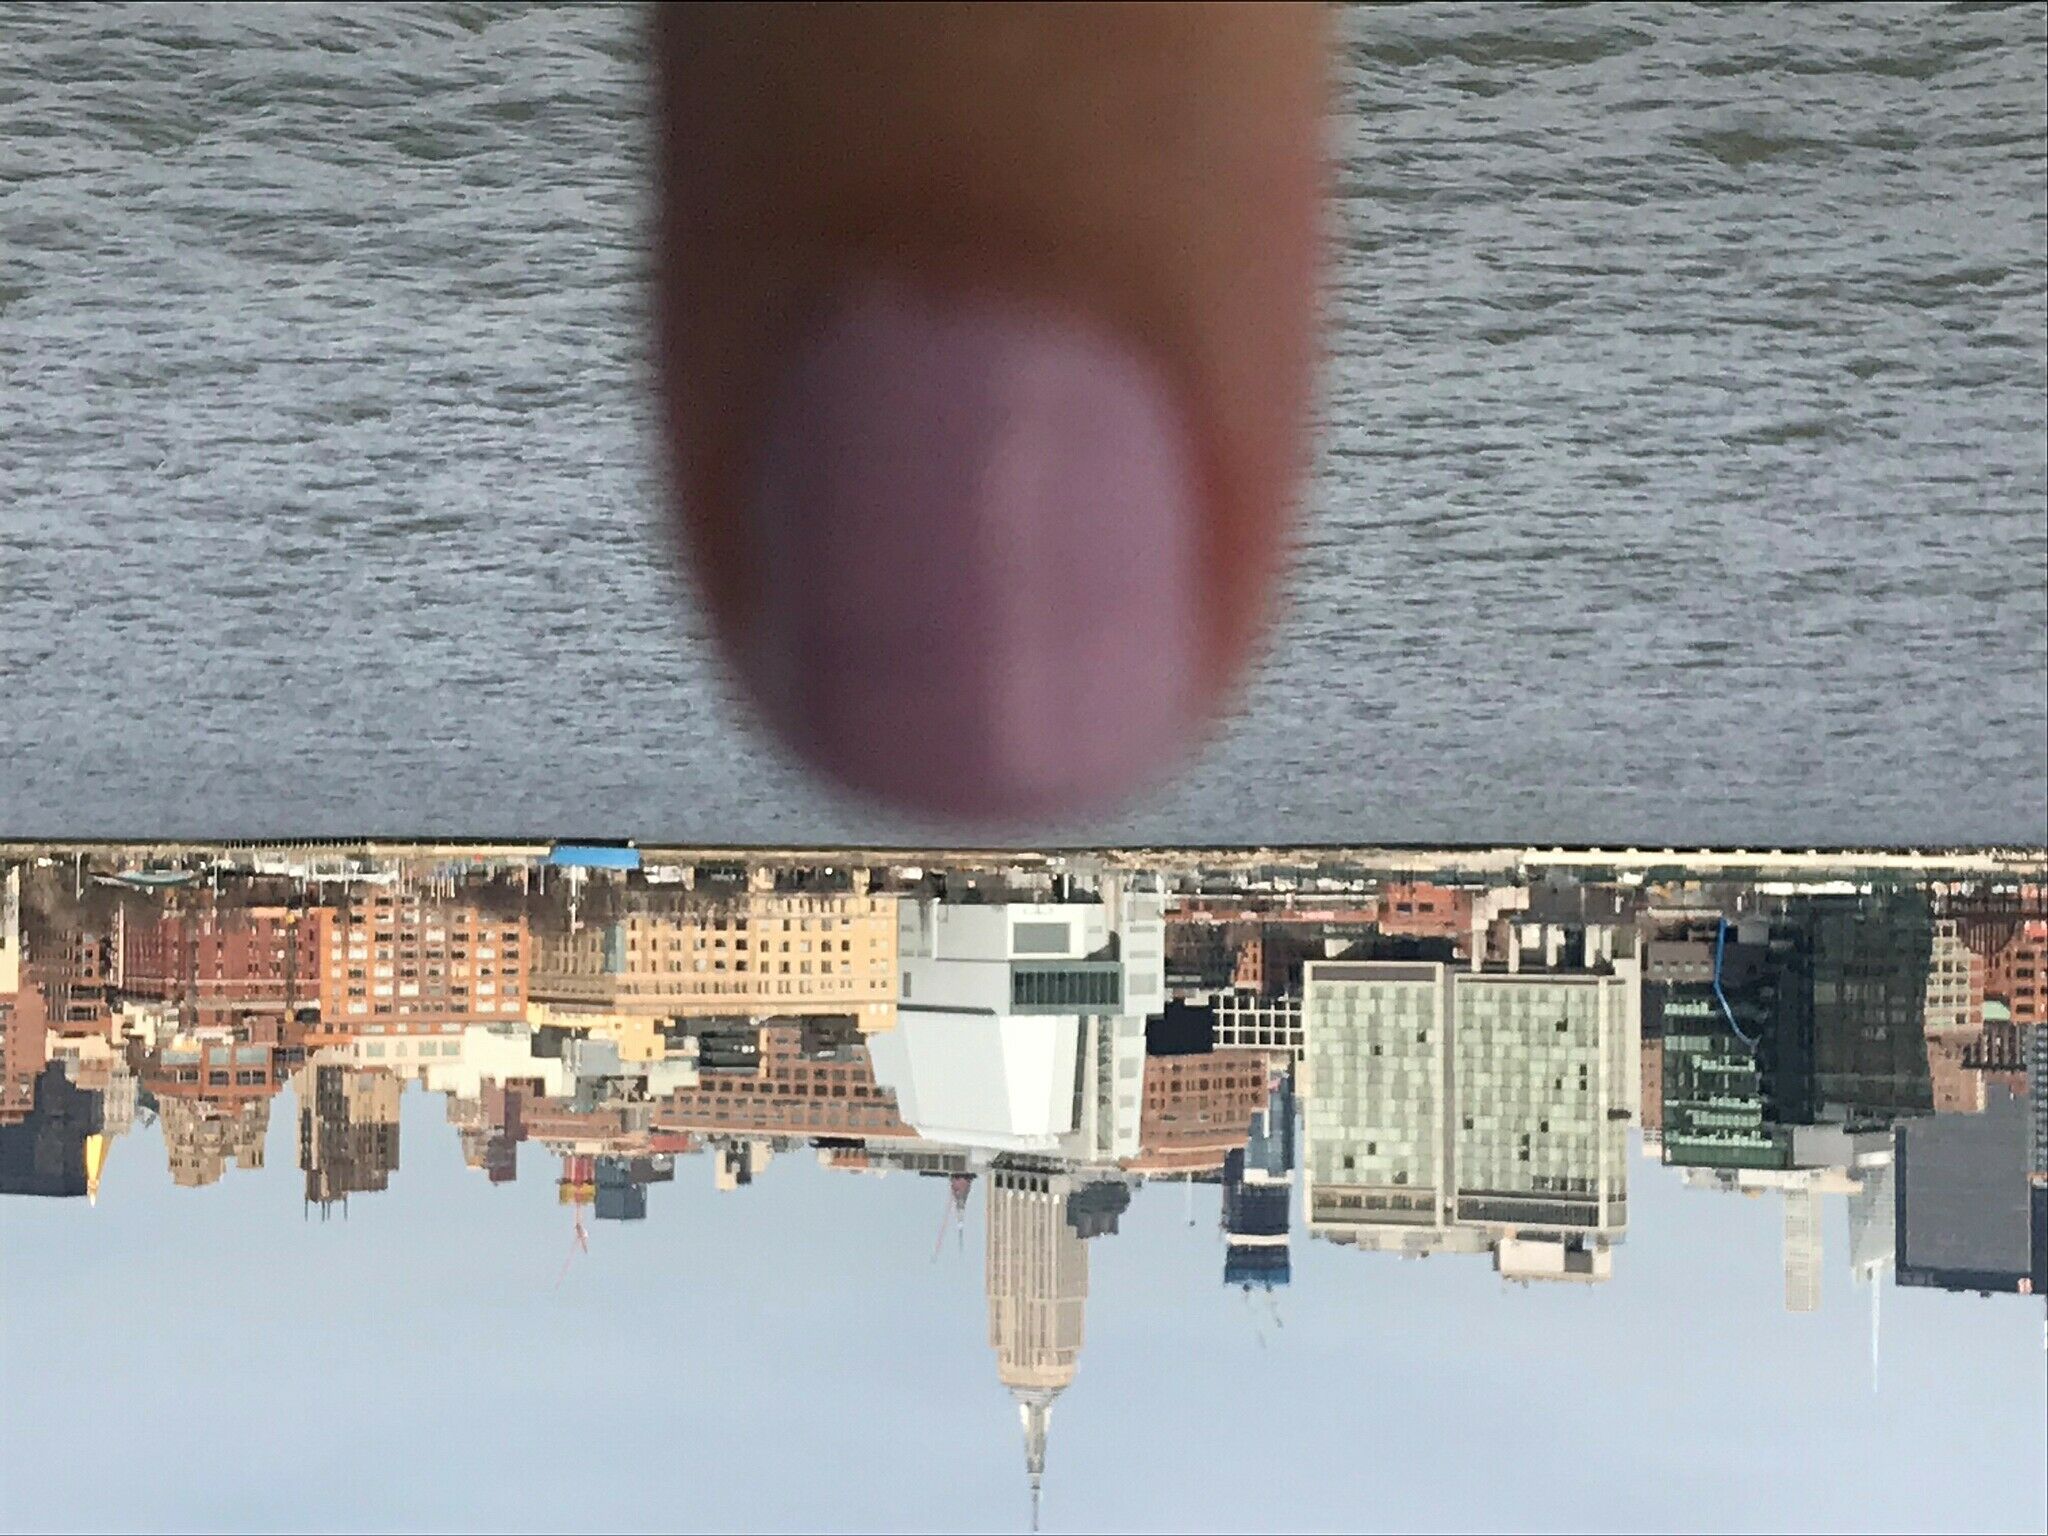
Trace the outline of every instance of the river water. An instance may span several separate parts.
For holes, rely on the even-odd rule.
[[[1112,839],[1629,839],[1844,842],[2039,839],[2048,820],[2048,25],[2040,8],[1683,9],[1619,6],[1539,13],[1470,6],[1348,11],[1344,19],[1325,421],[1287,616],[1237,719],[1172,786],[1107,821],[1037,834]],[[768,751],[732,706],[664,542],[645,362],[646,59],[633,9],[22,7],[0,13],[0,829],[15,834],[598,830],[651,838],[797,840],[915,834],[824,796]]]

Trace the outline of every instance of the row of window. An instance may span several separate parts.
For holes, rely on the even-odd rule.
[[[390,978],[395,974],[405,980],[417,980],[423,975],[419,967],[411,965],[400,967],[385,964],[366,969],[360,965],[346,968],[346,980],[363,981],[367,975],[380,979]],[[491,965],[479,965],[473,969],[465,965],[448,970],[433,966],[426,967],[424,974],[427,979],[437,981],[450,977],[465,978],[473,975],[482,978],[493,978],[499,973]],[[329,978],[338,981],[344,978],[343,967],[335,966],[329,969]],[[520,973],[516,968],[506,967],[502,973],[509,979],[516,979]]]
[[[424,949],[427,958],[466,961],[470,958],[469,946],[461,944],[447,946],[437,945],[424,946],[379,944],[374,947],[376,959],[387,961],[397,958],[395,950],[417,951]],[[363,960],[371,958],[372,946],[356,942],[345,947],[338,940],[330,945],[330,962],[339,961],[345,954],[348,959]],[[476,945],[476,957],[483,960],[493,960],[502,957],[509,961],[518,961],[522,952],[516,943],[503,946]]]
[[[410,1050],[406,1042],[398,1040],[389,1042],[393,1055],[414,1055],[421,1058],[459,1055],[461,1048],[460,1040],[428,1040],[418,1040]],[[361,1044],[361,1053],[368,1059],[382,1059],[386,1053],[386,1042],[372,1041]]]
[[[1097,970],[1042,969],[1017,968],[1012,975],[1012,1006],[1060,1008],[1095,1011],[1113,1009],[1121,1002],[1121,970],[1114,967]]]
[[[379,1002],[373,1005],[360,999],[347,1002],[346,1011],[349,1016],[365,1016],[373,1013],[378,1016],[407,1016],[419,1011],[410,1005],[396,1005],[386,1002]],[[494,1012],[512,1014],[522,1012],[521,1003],[515,998],[507,997],[499,1000],[495,1005],[485,1000],[453,1010],[471,1014],[485,1014]]]
[[[729,947],[723,937],[706,938],[700,934],[687,946],[679,939],[667,940],[665,950],[669,953],[681,953],[687,948],[698,950],[721,950]],[[649,941],[643,946],[639,940],[632,940],[628,946],[629,953],[653,955],[664,951],[664,945],[659,941]],[[797,953],[808,954],[813,953],[813,940],[804,939],[795,941]],[[736,950],[749,949],[749,939],[737,936],[729,946]],[[832,940],[816,941],[819,952],[832,952]],[[839,953],[850,953],[853,947],[851,940],[840,940]],[[779,947],[781,953],[791,953],[792,940],[782,939]],[[771,949],[771,943],[764,939],[758,946],[764,953]],[[877,948],[877,941],[870,938],[869,949]]]
[[[619,998],[637,997],[662,998],[695,993],[729,994],[736,991],[746,996],[789,995],[802,996],[854,989],[858,978],[839,976],[801,981],[781,980],[772,982],[761,972],[759,979],[749,976],[742,980],[724,981],[709,977],[649,983],[625,982],[612,991]]]
[[[793,963],[798,974],[811,974],[813,962],[807,960],[795,961],[783,960],[779,962],[762,961],[754,974],[791,974]],[[725,972],[729,968],[726,959],[708,960],[700,956],[687,968],[691,972]],[[736,958],[729,967],[735,973],[750,972],[750,961]],[[835,962],[828,960],[816,961],[818,974],[834,974]],[[679,961],[671,961],[663,968],[667,974],[685,973],[685,965]],[[841,968],[850,972],[851,964]]]

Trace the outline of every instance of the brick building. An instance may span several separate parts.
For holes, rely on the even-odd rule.
[[[278,906],[226,906],[204,892],[180,897],[177,908],[127,916],[121,926],[122,991],[130,996],[160,1000],[182,1009],[189,1027],[245,1033],[258,1019],[283,1020],[317,998],[308,933],[299,913]]]
[[[1228,1153],[1246,1146],[1254,1115],[1268,1104],[1270,1073],[1264,1056],[1247,1050],[1150,1057],[1145,1058],[1138,1156],[1123,1161],[1122,1167],[1136,1173],[1203,1172],[1221,1169]]]
[[[111,1038],[113,1032],[112,991],[109,979],[110,945],[106,935],[83,929],[67,929],[41,936],[29,944],[24,969],[40,986],[47,1025],[54,1034],[73,1037],[92,1036]]]
[[[2019,1029],[2048,1023],[2048,918],[2023,920],[2003,947],[1992,958],[1983,978],[1983,993],[2007,1003],[2012,1024]]]
[[[1471,890],[1418,882],[1386,885],[1380,892],[1377,924],[1381,931],[1389,935],[1449,939],[1462,945],[1470,942],[1474,895]]]
[[[655,1131],[734,1136],[750,1135],[908,1140],[918,1135],[901,1117],[895,1094],[877,1084],[867,1048],[858,1038],[825,1048],[807,1047],[803,1025],[777,1021],[761,1027],[758,1063],[742,1071],[704,1070],[699,1086],[675,1090],[654,1102],[652,1124]]]
[[[170,1099],[204,1100],[217,1105],[232,1106],[273,1097],[282,1087],[273,1048],[220,1038],[180,1036],[147,1056],[139,1075],[143,1089],[159,1100]]]
[[[309,916],[307,952],[314,962],[321,1025],[313,1044],[337,1043],[368,1034],[458,1034],[470,1024],[524,1020],[532,939],[525,916],[492,916],[474,903],[382,890],[340,909],[319,909]]]
[[[30,1116],[36,1105],[36,1084],[49,1060],[49,1028],[43,992],[32,974],[11,977],[18,983],[13,989],[0,993],[0,1125],[19,1124]]]

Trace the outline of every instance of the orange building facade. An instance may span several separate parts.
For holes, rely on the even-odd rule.
[[[314,959],[320,1023],[309,1044],[332,1044],[367,1034],[454,1034],[472,1024],[524,1020],[532,936],[525,916],[501,917],[487,914],[474,904],[382,891],[342,909],[318,909],[308,917],[308,952]]]
[[[1254,1114],[1268,1105],[1270,1068],[1263,1054],[1243,1050],[1145,1058],[1139,1154],[1121,1164],[1129,1171],[1141,1173],[1202,1172],[1220,1168],[1229,1152],[1246,1146]]]

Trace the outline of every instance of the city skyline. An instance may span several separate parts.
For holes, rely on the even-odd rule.
[[[2032,1084],[2040,1080],[2040,885],[2026,880],[1624,880],[1443,867],[1432,880],[1324,870],[1314,891],[1212,870],[1038,866],[957,857],[947,867],[731,862],[662,867],[623,849],[558,847],[544,859],[476,867],[299,856],[299,868],[234,868],[232,853],[109,867],[23,862],[7,866],[0,950],[0,1196],[78,1197],[93,1219],[155,1153],[175,1199],[290,1177],[305,1221],[335,1222],[403,1200],[416,1161],[456,1155],[472,1200],[538,1184],[561,1214],[559,1286],[618,1232],[689,1220],[702,1199],[771,1209],[809,1168],[837,1203],[866,1206],[876,1177],[928,1186],[940,1257],[980,1222],[989,1369],[1014,1412],[1020,1504],[1033,1524],[1059,1492],[1070,1400],[1089,1391],[1090,1256],[1157,1242],[1160,1202],[1211,1212],[1209,1287],[1242,1295],[1249,1327],[1276,1336],[1329,1251],[1390,1283],[1394,1256],[1487,1262],[1507,1288],[1611,1287],[1661,1241],[1633,1218],[1650,1183],[1705,1219],[1711,1193],[1763,1196],[1783,1287],[1729,1298],[1794,1317],[1820,1311],[1838,1273],[1868,1309],[1868,1392],[1880,1391],[1885,1289],[2042,1297],[2048,1145]],[[1130,1227],[1145,1193],[1153,1228]]]

